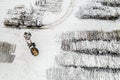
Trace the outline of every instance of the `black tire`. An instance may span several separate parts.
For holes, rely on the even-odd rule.
[[[32,25],[28,25],[30,26],[27,26],[27,28],[32,28]]]
[[[32,55],[37,56],[39,55],[39,52],[37,48],[33,47],[32,49],[31,47],[31,51]]]
[[[30,37],[32,36],[30,32],[28,33]]]
[[[27,32],[24,32],[24,35],[27,35]]]
[[[37,45],[33,42],[32,45],[34,47]]]

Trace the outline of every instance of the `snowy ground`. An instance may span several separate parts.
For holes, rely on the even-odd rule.
[[[63,22],[52,27],[48,29],[42,30],[21,30],[11,29],[7,29],[3,27],[3,19],[8,8],[10,8],[19,3],[21,3],[25,4],[29,3],[29,0],[1,0],[0,3],[0,24],[1,24],[0,29],[0,41],[6,41],[17,45],[17,48],[15,53],[16,57],[13,63],[11,64],[0,63],[0,80],[47,80],[46,77],[46,69],[50,68],[55,65],[54,59],[55,55],[59,53],[60,52],[59,47],[59,39],[58,41],[59,35],[63,32],[69,31],[88,30],[109,30],[107,31],[113,30],[120,29],[119,24],[119,20],[115,21],[94,20],[79,20],[74,16],[76,11],[78,10],[79,6],[85,4],[85,3],[90,0],[73,0],[75,1],[73,10],[70,16]],[[37,49],[38,48],[40,53],[39,56],[35,57],[31,55],[31,54],[23,37],[23,35],[24,31],[30,31],[32,34],[32,42],[33,40],[36,44]],[[33,1],[35,0],[30,0]]]

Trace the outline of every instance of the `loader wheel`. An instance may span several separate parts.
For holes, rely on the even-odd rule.
[[[32,46],[34,46],[35,48],[36,45],[33,41]]]
[[[39,53],[38,49],[34,47],[35,48],[31,48],[31,51],[32,55],[37,56]]]

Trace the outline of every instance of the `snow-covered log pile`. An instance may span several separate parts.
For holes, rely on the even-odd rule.
[[[119,19],[120,13],[120,0],[92,0],[91,2],[83,6],[80,6],[79,10],[76,14],[76,17],[79,19],[96,19],[111,20],[115,20]]]
[[[58,66],[59,67],[52,68],[47,70],[47,76],[48,80],[115,80],[120,78],[120,51],[119,49],[120,45],[119,40],[120,42],[120,34],[119,36],[120,31],[118,30],[114,31],[110,31],[108,32],[102,31],[83,31],[63,33],[61,36],[61,54],[56,55],[55,60]]]
[[[120,69],[118,68],[119,69],[105,68],[95,68],[93,67],[92,69],[87,67],[83,68],[85,67],[81,68],[80,67],[76,68],[72,68],[74,67],[67,68],[61,67],[63,68],[57,68],[49,69],[47,72],[49,76],[48,75],[48,80],[119,80],[120,76]]]
[[[36,0],[36,1],[35,5],[39,7],[40,11],[53,12],[53,13],[56,12],[54,13],[59,12],[61,11],[61,8],[63,0]]]
[[[14,53],[16,48],[16,45],[11,44],[6,42],[0,42],[0,62],[7,63],[12,63],[15,57],[16,56],[10,53]]]
[[[102,5],[114,7],[120,7],[120,0],[98,0],[98,3],[99,1]]]

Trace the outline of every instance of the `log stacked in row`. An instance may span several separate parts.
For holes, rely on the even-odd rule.
[[[118,0],[92,0],[92,1],[85,5],[80,7],[79,11],[76,13],[76,17],[79,19],[94,19],[109,20],[115,20],[119,19],[120,13],[120,1]]]
[[[73,32],[63,33],[61,37],[61,54],[56,55],[55,60],[58,65],[58,67],[49,69],[47,71],[47,76],[48,80],[119,80],[120,76],[120,42],[119,44],[120,38],[120,31],[118,30],[114,31],[110,31],[108,32],[102,31],[87,31]]]
[[[0,42],[0,62],[7,63],[12,63],[15,57],[16,56],[10,53],[14,53],[16,48],[16,46],[12,44],[5,42]]]

